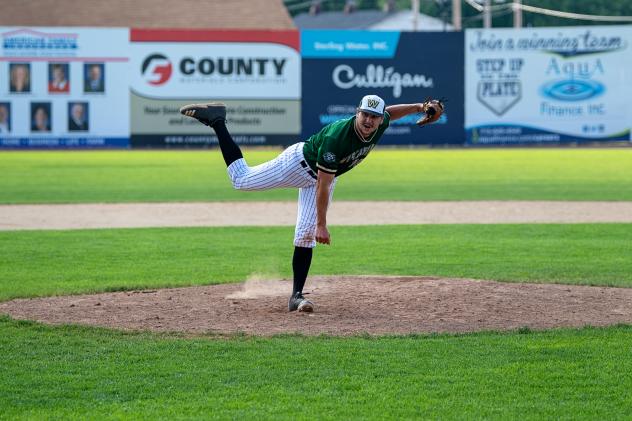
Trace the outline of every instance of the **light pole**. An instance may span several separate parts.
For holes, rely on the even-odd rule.
[[[513,10],[513,18],[514,28],[521,28],[523,24],[522,23],[522,10],[521,5],[522,0],[514,0],[514,3],[512,4]]]
[[[491,13],[491,0],[485,0],[484,3],[483,8],[484,28],[491,28],[492,24]]]
[[[452,0],[452,22],[454,29],[454,30],[458,31],[462,30],[462,26],[461,23],[462,19],[461,0]]]

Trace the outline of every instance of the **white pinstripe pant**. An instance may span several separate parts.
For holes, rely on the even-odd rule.
[[[258,191],[276,188],[299,188],[298,209],[294,240],[294,246],[314,248],[316,244],[315,236],[317,215],[316,210],[316,179],[308,173],[309,167],[304,167],[301,162],[305,163],[303,152],[303,142],[290,146],[274,159],[253,167],[249,167],[243,158],[232,163],[228,168],[228,175],[235,189],[247,191]],[[332,200],[336,179],[334,179],[329,192],[329,204]]]

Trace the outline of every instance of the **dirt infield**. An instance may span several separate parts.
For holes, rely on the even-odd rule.
[[[537,329],[632,323],[632,289],[536,284],[523,284],[422,277],[338,276],[311,278],[307,281],[317,308],[314,314],[287,313],[287,297],[291,287],[290,281],[251,281],[239,284],[19,300],[0,303],[0,311],[18,319],[26,319],[55,324],[74,323],[123,329],[180,332],[195,334],[226,334],[243,333],[261,335],[288,333],[346,335],[367,333],[372,335],[517,329],[523,327]],[[109,204],[59,205],[0,205],[0,230],[189,226],[294,225],[297,205],[293,202]],[[632,222],[632,202],[489,202],[333,202],[329,220],[332,225],[358,224],[356,213],[361,208],[364,224],[461,223],[535,223]]]
[[[131,330],[143,330],[197,334],[226,334],[243,333],[257,335],[269,335],[287,333],[346,335],[369,334],[373,335],[442,332],[468,332],[484,330],[508,330],[521,328],[542,329],[560,327],[601,326],[619,323],[632,323],[632,289],[543,284],[509,283],[424,277],[338,276],[311,278],[308,282],[309,298],[315,302],[316,310],[313,314],[287,313],[287,296],[292,287],[290,281],[250,281],[245,283],[210,286],[15,300],[0,304],[0,313],[6,313],[17,319],[26,319],[55,324],[73,323]]]
[[[241,226],[294,225],[296,221],[296,201],[288,202],[244,202],[89,204],[59,205],[0,205],[0,230],[113,228],[204,226]],[[490,223],[572,223],[605,222],[632,222],[632,202],[567,202],[545,201],[471,201],[449,202],[360,202],[334,201],[328,215],[329,225],[419,224]],[[363,218],[356,217],[360,211]]]

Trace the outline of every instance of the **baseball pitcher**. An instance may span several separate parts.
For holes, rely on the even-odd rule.
[[[367,95],[362,98],[354,116],[331,123],[305,141],[290,146],[274,159],[253,167],[248,166],[239,147],[233,140],[226,127],[226,106],[221,103],[193,104],[182,107],[180,111],[183,115],[194,118],[213,129],[217,135],[220,148],[227,167],[228,175],[235,189],[253,191],[292,187],[299,189],[298,212],[294,238],[293,271],[293,290],[288,303],[289,311],[313,312],[315,305],[304,297],[303,290],[311,263],[313,250],[317,243],[330,244],[331,238],[327,226],[327,211],[332,198],[337,178],[359,164],[377,144],[392,120],[396,120],[410,114],[425,113],[416,123],[421,126],[435,122],[443,112],[444,106],[440,100],[430,100],[420,103],[385,106],[384,100],[377,95]]]

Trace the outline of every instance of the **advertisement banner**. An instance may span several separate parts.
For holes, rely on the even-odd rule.
[[[47,27],[28,28],[12,27],[0,27],[0,148],[125,148],[129,146],[129,60],[128,56],[129,30],[125,28],[108,28],[102,29]]]
[[[497,144],[612,141],[629,140],[632,121],[632,110],[629,99],[632,93],[632,27],[627,26],[579,27],[478,30],[467,30],[465,42],[466,56],[466,117],[465,124],[467,141],[471,144]]]
[[[178,111],[183,104],[204,102],[223,102],[227,104],[227,121],[233,138],[240,144],[289,144],[299,140],[300,131],[301,63],[299,51],[299,36],[297,31],[229,31],[132,29],[131,35],[132,47],[131,68],[132,145],[136,147],[183,147],[216,144],[218,140],[212,130],[193,119],[182,116]]]
[[[445,114],[435,123],[420,130],[414,123],[421,115],[412,115],[392,122],[380,144],[401,144],[464,143],[463,128],[464,115],[463,74],[463,34],[458,32],[407,32],[369,31],[323,31],[307,30],[301,32],[301,48],[303,59],[302,137],[306,139],[325,125],[341,118],[353,115],[362,96],[369,94],[376,94],[383,98],[387,105],[422,102],[428,98],[447,98]]]

